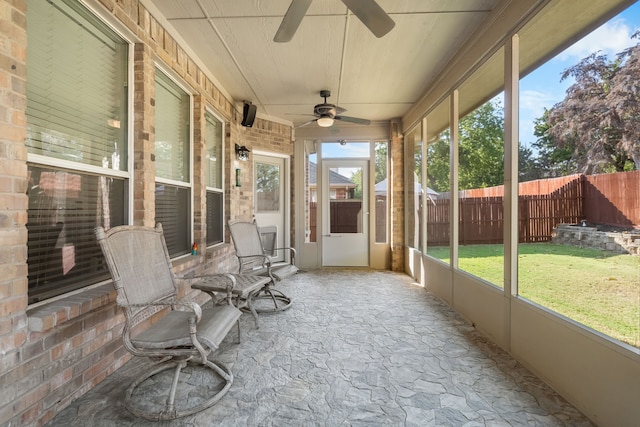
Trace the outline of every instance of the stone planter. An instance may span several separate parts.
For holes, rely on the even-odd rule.
[[[615,253],[626,253],[634,255],[640,255],[640,233],[636,232],[618,232],[600,231],[595,227],[570,224],[559,224],[554,230],[552,237],[552,242],[560,244],[576,246],[576,247],[603,250]]]

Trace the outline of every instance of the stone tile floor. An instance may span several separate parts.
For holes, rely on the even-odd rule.
[[[277,286],[295,300],[289,311],[260,315],[260,328],[256,329],[251,316],[246,314],[241,317],[242,341],[238,345],[236,332],[230,333],[215,358],[230,367],[235,377],[229,392],[214,406],[200,413],[168,422],[152,422],[136,418],[123,407],[124,390],[143,367],[143,359],[134,359],[55,417],[48,425],[134,426],[155,425],[190,426],[558,426],[592,426],[588,419],[503,351],[491,343],[443,303],[404,274],[362,270],[316,270],[301,273]],[[146,400],[161,388],[152,383],[139,397]],[[195,371],[186,387],[199,388]]]

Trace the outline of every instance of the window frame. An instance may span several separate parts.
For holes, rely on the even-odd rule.
[[[194,179],[194,95],[197,93],[181,79],[168,67],[164,64],[155,61],[154,66],[155,77],[154,78],[154,84],[157,88],[158,82],[158,72],[162,73],[167,79],[185,93],[188,99],[188,106],[189,110],[188,115],[188,139],[186,143],[189,152],[187,161],[188,161],[189,170],[187,174],[189,181],[182,181],[169,178],[159,177],[156,170],[154,181],[154,198],[158,185],[167,185],[179,189],[187,189],[189,192],[186,216],[188,222],[186,226],[187,247],[185,251],[178,253],[171,253],[171,248],[168,247],[171,259],[183,257],[191,254],[191,242],[194,242],[194,187],[193,183]],[[155,128],[157,131],[157,111],[154,111]],[[157,200],[156,198],[154,217],[157,222]],[[154,135],[154,154],[156,140]],[[157,95],[156,98],[156,109],[157,107]]]
[[[221,240],[215,242],[209,243],[208,231],[205,236],[206,247],[213,247],[225,243],[226,226],[225,221],[226,203],[224,193],[226,182],[225,166],[226,156],[225,144],[226,126],[225,120],[212,109],[207,106],[205,110],[205,130],[207,125],[207,115],[211,116],[216,120],[220,122],[221,129],[220,148],[219,160],[221,173],[220,188],[209,186],[209,180],[205,178],[205,218],[208,218],[209,214],[209,210],[207,201],[207,196],[211,193],[219,194],[222,200],[220,216],[221,222],[220,226],[221,234]],[[205,150],[207,149],[206,136],[207,132],[205,131]],[[208,229],[209,223],[206,224],[206,229]]]
[[[73,6],[82,9],[76,13],[84,16],[93,26],[90,30],[85,28],[88,32],[101,31],[106,37],[118,37],[118,43],[121,43],[126,51],[123,56],[126,60],[124,74],[126,78],[123,105],[127,107],[123,117],[126,117],[126,126],[123,133],[125,147],[119,151],[126,154],[126,162],[121,162],[119,168],[99,166],[31,152],[27,147],[26,165],[27,169],[33,168],[109,178],[116,178],[124,181],[124,191],[122,201],[124,208],[122,212],[124,219],[124,224],[129,224],[133,217],[133,143],[134,110],[133,106],[134,90],[133,80],[134,74],[134,52],[135,36],[116,23],[108,16],[101,13],[83,2],[76,5],[74,1]],[[27,290],[30,308],[62,298],[71,293],[100,286],[111,280],[110,276],[91,283],[84,284],[80,281],[62,286],[56,290],[46,291],[34,295],[31,289]],[[104,31],[111,31],[110,36]],[[25,115],[27,122],[29,116]]]

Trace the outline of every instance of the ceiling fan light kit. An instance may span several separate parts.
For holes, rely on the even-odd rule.
[[[344,122],[349,122],[362,125],[370,125],[370,120],[359,118],[340,115],[347,110],[346,109],[326,102],[331,93],[328,89],[320,91],[320,96],[324,98],[324,102],[322,104],[318,104],[314,106],[313,114],[316,118],[300,125],[296,127],[302,127],[314,122],[316,122],[319,127],[331,127],[334,123],[336,119]]]
[[[394,28],[395,23],[385,11],[377,4],[375,0],[342,0],[345,6],[378,38],[382,37]],[[292,39],[309,7],[312,0],[292,0],[291,4],[286,12],[274,38],[274,42],[287,42]]]
[[[334,123],[334,119],[330,117],[321,117],[317,119],[317,125],[320,127],[331,127]]]

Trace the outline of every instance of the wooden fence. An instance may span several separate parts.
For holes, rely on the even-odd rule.
[[[331,202],[331,233],[349,233],[358,232],[359,225],[358,218],[361,217],[361,201],[343,200],[335,200]],[[375,242],[385,242],[387,230],[387,201],[386,197],[376,196],[375,211],[376,211],[375,238]],[[310,242],[317,242],[317,226],[316,222],[317,214],[317,202],[309,202],[310,234]]]
[[[585,219],[589,222],[624,227],[640,227],[640,170],[622,173],[595,175],[584,176],[585,185],[584,190],[584,205]]]
[[[518,238],[521,243],[550,241],[554,227],[562,223],[577,223],[582,220],[592,223],[626,227],[638,227],[640,223],[640,171],[590,176],[576,175],[551,179],[533,181],[519,184],[518,217]],[[504,222],[503,209],[504,186],[461,191],[459,201],[459,244],[502,243]],[[448,245],[450,241],[449,230],[449,198],[427,200],[427,240],[431,246]]]
[[[550,241],[554,227],[562,223],[577,223],[582,220],[592,223],[624,227],[640,227],[640,171],[587,176],[577,175],[519,183],[518,222],[519,243],[526,243]],[[460,191],[459,206],[459,244],[503,243],[504,214],[503,207],[504,186]],[[450,245],[450,199],[444,194],[438,198],[429,198],[425,204],[427,219],[427,240],[431,246]],[[331,211],[336,221],[343,222],[347,215],[342,209],[356,209],[347,204],[332,206]],[[316,203],[310,203],[311,241],[316,241]],[[379,221],[376,225],[376,236],[384,236],[387,224]],[[386,214],[386,203],[377,203],[377,218]],[[420,237],[420,223],[416,231]],[[345,223],[339,226],[343,228],[349,225]]]

